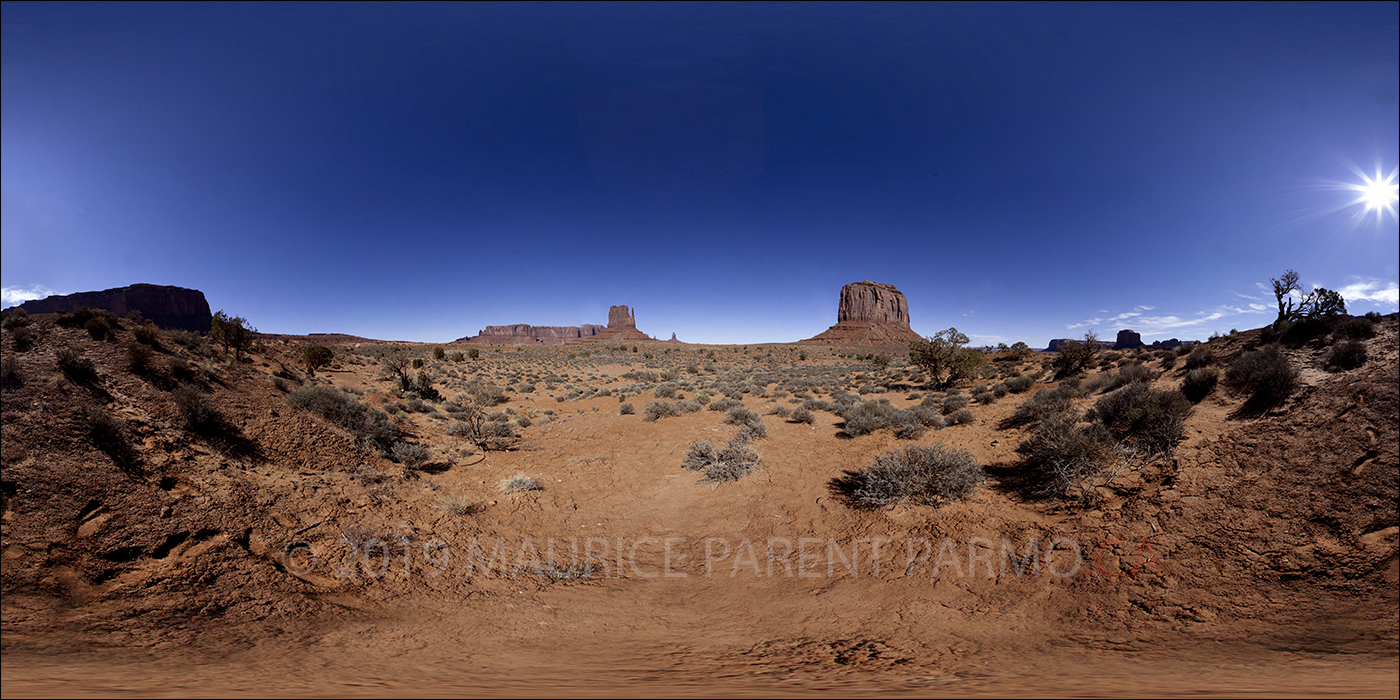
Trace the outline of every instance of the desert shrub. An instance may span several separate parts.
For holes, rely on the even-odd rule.
[[[219,432],[224,428],[225,420],[219,411],[201,390],[191,385],[181,385],[172,394],[176,404],[177,411],[187,430],[200,435],[211,435]]]
[[[815,418],[810,409],[802,406],[793,411],[790,416],[791,422],[802,424],[814,424]]]
[[[629,403],[622,403],[619,407],[619,415],[631,415],[635,413],[635,409],[632,403],[628,402]]]
[[[940,428],[946,426],[946,421],[941,421],[941,415],[938,411],[926,406],[920,405],[901,410],[891,417],[890,424],[916,423],[926,427],[932,426]]]
[[[26,311],[21,308],[16,308],[3,315],[3,321],[0,321],[0,326],[6,329],[13,329],[26,326],[30,320]]]
[[[498,483],[498,489],[504,494],[510,494],[529,491],[544,490],[539,482],[522,472],[520,472],[515,475],[503,480]]]
[[[197,352],[201,352],[204,348],[204,338],[197,333],[182,329],[173,329],[164,333],[168,338],[177,344],[190,350]]]
[[[702,391],[696,393],[694,400],[703,406],[708,405],[713,397],[709,393]]]
[[[990,391],[975,394],[974,399],[980,404],[993,404],[996,400],[995,394]]]
[[[669,417],[681,415],[679,409],[670,401],[659,400],[649,402],[644,406],[643,413],[643,419],[647,421],[655,421],[663,417]]]
[[[94,311],[84,306],[77,309],[72,312],[59,311],[57,316],[56,323],[61,326],[72,328],[83,328],[87,323],[95,317]]]
[[[1208,347],[1204,345],[1196,345],[1190,352],[1185,361],[1184,366],[1188,371],[1209,366],[1213,362],[1214,358],[1213,351]]]
[[[126,345],[127,357],[127,365],[129,370],[134,373],[141,375],[149,375],[151,368],[151,361],[153,352],[149,346],[138,342],[133,342]]]
[[[676,408],[682,413],[689,413],[701,411],[703,407],[699,402],[687,400],[681,400],[676,402]]]
[[[1009,393],[1009,389],[1005,383],[998,383],[992,387],[992,392],[996,398],[1003,398]]]
[[[84,415],[88,424],[90,437],[97,448],[108,455],[123,468],[127,468],[134,459],[130,445],[125,424],[103,408],[94,406],[86,408]]]
[[[786,407],[776,404],[769,407],[765,414],[766,415],[776,415],[782,418],[787,418],[791,411]]]
[[[211,334],[224,348],[225,354],[230,349],[234,350],[236,358],[241,358],[241,354],[251,345],[257,330],[249,324],[247,320],[241,317],[231,316],[220,310],[214,314],[211,320]]]
[[[725,398],[709,403],[706,408],[711,411],[726,412],[733,408],[743,406],[742,401],[730,398]]]
[[[388,454],[399,435],[399,431],[393,425],[385,413],[368,407],[351,394],[337,388],[317,385],[305,385],[289,393],[284,399],[288,405],[317,414],[329,422],[352,433],[358,438]]]
[[[92,339],[100,341],[106,340],[113,335],[113,329],[102,317],[95,317],[90,319],[84,324],[84,328]]]
[[[1181,392],[1169,390],[1157,390],[1144,383],[1134,383],[1100,398],[1089,415],[1104,425],[1115,438],[1150,455],[1169,452],[1184,436],[1185,420],[1193,411],[1190,402]]]
[[[7,386],[16,385],[20,383],[20,365],[18,360],[13,354],[7,353],[0,357],[0,382]]]
[[[1211,393],[1217,384],[1221,373],[1218,368],[1210,367],[1204,367],[1188,371],[1183,382],[1181,390],[1184,396],[1193,403],[1198,403]]]
[[[923,436],[927,429],[922,424],[916,423],[903,423],[897,424],[894,430],[894,435],[897,439],[916,440]]]
[[[35,334],[26,326],[16,326],[11,332],[12,347],[17,352],[23,352],[27,351],[33,347],[35,343]]]
[[[667,382],[657,387],[654,393],[656,398],[661,399],[671,399],[676,397],[678,387],[675,383]]]
[[[1171,353],[1166,353],[1161,356],[1160,363],[1160,367],[1164,370],[1170,370],[1175,366],[1176,360],[1176,355]]]
[[[1142,364],[1131,364],[1120,367],[1116,372],[1100,375],[1082,385],[1087,394],[1097,391],[1109,392],[1135,382],[1150,382],[1154,377],[1152,371]]]
[[[1044,416],[1033,434],[1017,448],[1037,495],[1063,497],[1078,493],[1087,494],[1094,481],[1107,471],[1114,443],[1111,434],[1101,422],[1080,426],[1078,415],[1070,411],[1060,411]]]
[[[947,397],[944,401],[942,407],[942,411],[946,416],[966,407],[972,402],[968,397],[957,395],[953,395]]]
[[[455,396],[454,400],[460,403],[471,402],[483,407],[489,407],[505,403],[507,398],[502,388],[492,383],[484,381],[478,378],[474,378],[464,386],[464,391]]]
[[[76,383],[86,383],[95,381],[98,376],[93,362],[83,355],[81,351],[71,346],[66,346],[57,350],[55,354],[58,365],[65,376]]]
[[[867,434],[888,426],[890,420],[898,411],[891,404],[875,401],[861,402],[847,410],[843,416],[844,422],[844,432],[853,437]]]
[[[710,440],[695,441],[691,442],[681,464],[685,469],[702,473],[701,482],[716,484],[738,480],[757,469],[761,462],[761,457],[751,445],[746,434],[740,433],[731,438],[727,445],[722,449],[716,448]]]
[[[479,358],[480,354],[479,350],[475,348],[470,348],[466,354],[467,358],[474,360]]]
[[[1368,317],[1359,317],[1342,320],[1335,327],[1334,332],[1340,337],[1355,339],[1368,339],[1376,336],[1375,322]]]
[[[1082,341],[1067,340],[1050,364],[1056,371],[1056,376],[1062,378],[1076,375],[1088,369],[1093,368],[1098,348],[1098,341],[1096,335],[1091,331],[1086,333]]]
[[[1325,366],[1336,367],[1343,370],[1350,370],[1361,366],[1367,361],[1367,349],[1365,343],[1359,340],[1347,340],[1333,346],[1325,360]]]
[[[820,410],[832,413],[837,413],[841,412],[841,408],[836,404],[830,401],[815,399],[809,399],[803,402],[802,407],[810,411],[815,410]]]
[[[402,442],[395,442],[390,453],[394,459],[409,469],[415,469],[425,463],[429,456],[429,449],[425,445]]]
[[[301,356],[301,360],[309,375],[314,376],[316,370],[329,364],[334,358],[334,352],[328,347],[320,345],[308,345],[302,349]]]
[[[1005,384],[1008,390],[1012,393],[1018,394],[1023,393],[1031,388],[1035,384],[1035,379],[1028,375],[1023,375],[1006,380]]]
[[[966,409],[960,409],[946,416],[949,424],[956,425],[970,424],[975,422],[975,417],[972,412]]]
[[[974,349],[964,347],[969,340],[967,336],[959,332],[953,327],[935,334],[929,338],[909,342],[909,355],[911,364],[917,366],[926,372],[934,383],[941,386],[950,386],[960,380],[976,376],[986,361],[982,353]]]
[[[441,347],[435,347],[432,352],[432,356],[434,360],[442,361],[446,356],[445,350]]]
[[[938,507],[954,501],[974,498],[977,488],[987,479],[981,465],[965,450],[949,448],[941,444],[930,446],[908,446],[879,454],[872,464],[855,475],[852,496],[858,504],[868,507],[886,507],[905,503]]]
[[[1298,372],[1276,346],[1269,346],[1263,349],[1242,353],[1229,367],[1225,375],[1225,384],[1240,393],[1247,394],[1255,409],[1272,407],[1281,403],[1289,397],[1297,386]]]
[[[160,331],[155,325],[151,324],[136,325],[133,330],[133,334],[137,341],[152,347],[159,347]]]

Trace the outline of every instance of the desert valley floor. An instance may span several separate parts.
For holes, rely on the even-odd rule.
[[[951,695],[1392,696],[1397,692],[1397,316],[1380,319],[1364,365],[1345,371],[1323,368],[1331,338],[1281,346],[1302,383],[1286,402],[1261,412],[1222,385],[1196,403],[1176,451],[1092,488],[1092,500],[1042,497],[1026,474],[1018,448],[1035,430],[1017,411],[1040,390],[1059,388],[1040,355],[993,355],[985,374],[951,391],[935,391],[905,354],[870,348],[669,345],[445,346],[382,343],[347,337],[260,336],[242,361],[191,334],[159,333],[144,361],[133,360],[136,325],[124,319],[108,341],[40,313],[26,323],[32,348],[12,353],[15,329],[6,325],[4,349],[17,363],[3,390],[3,688],[5,696],[493,695],[776,695],[804,693]],[[913,444],[966,449],[989,474],[971,501],[865,508],[852,496],[853,478],[883,453]],[[723,444],[740,428],[710,404],[735,401],[762,420],[758,469],[736,481],[709,483],[681,465],[694,440]],[[1184,380],[1186,352],[1137,350],[1102,354],[1072,404],[1090,410],[1126,367],[1146,366],[1151,387],[1175,390]],[[396,453],[287,398],[309,386],[344,387],[357,405],[386,413],[396,441],[426,449]],[[895,409],[925,406],[941,417],[902,440],[891,427],[851,436],[838,408],[884,399]],[[452,428],[466,403],[482,405],[519,438],[485,451]],[[381,358],[396,348],[414,360],[443,400],[425,400],[395,389]],[[1222,369],[1261,341],[1257,329],[1211,340],[1209,364]],[[330,346],[336,358],[312,377],[299,364],[309,342]],[[195,430],[185,401],[200,401],[212,430]],[[1035,379],[1027,391],[1007,391],[1004,383],[1022,375]],[[532,487],[506,494],[501,485],[515,478]],[[794,420],[809,405],[811,423]]]

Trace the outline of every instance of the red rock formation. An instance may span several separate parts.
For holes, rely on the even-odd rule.
[[[832,345],[885,347],[890,346],[905,346],[909,341],[921,339],[910,327],[907,298],[892,285],[863,281],[845,285],[842,289],[838,309],[838,323],[819,335],[799,342]]]
[[[99,291],[52,296],[39,300],[26,301],[18,307],[31,314],[64,311],[71,312],[81,307],[106,310],[119,317],[124,317],[134,310],[163,329],[181,329],[208,333],[212,326],[212,316],[208,302],[201,291],[173,286],[162,286],[147,284],[135,284],[130,286]]]
[[[1113,346],[1113,350],[1123,350],[1144,347],[1140,334],[1131,330],[1120,330],[1117,335],[1116,341]]]
[[[500,326],[486,326],[478,335],[459,339],[453,342],[480,344],[562,344],[597,335],[605,327],[592,324],[565,327],[551,326],[533,326],[526,323]]]
[[[610,306],[607,327],[611,329],[626,328],[636,328],[635,318],[633,314],[626,305]]]
[[[594,336],[579,339],[579,342],[633,342],[642,341],[651,342],[656,340],[636,329],[634,315],[626,305],[619,305],[610,307],[608,327]]]

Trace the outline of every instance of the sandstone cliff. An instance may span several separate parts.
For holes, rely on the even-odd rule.
[[[817,336],[798,342],[833,345],[874,346],[902,346],[921,337],[910,328],[910,316],[906,297],[892,285],[863,281],[844,285],[840,295],[837,324]]]
[[[202,291],[172,286],[162,286],[147,284],[135,284],[131,286],[100,291],[51,296],[44,299],[27,301],[17,307],[31,314],[42,313],[70,312],[82,307],[105,310],[123,318],[134,309],[163,329],[181,329],[206,333],[210,331],[212,315],[208,303]]]
[[[1117,335],[1116,341],[1113,346],[1113,350],[1119,350],[1132,349],[1144,347],[1140,334],[1131,330],[1120,330]]]

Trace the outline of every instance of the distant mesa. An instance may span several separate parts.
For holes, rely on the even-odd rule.
[[[799,342],[804,343],[846,346],[902,346],[921,337],[911,329],[907,298],[892,285],[865,281],[846,284],[841,290],[837,323],[819,335]]]
[[[212,326],[212,316],[208,302],[201,291],[173,286],[163,286],[148,284],[134,284],[130,286],[99,291],[50,296],[44,299],[27,301],[17,306],[28,314],[70,312],[82,307],[106,310],[119,317],[125,317],[132,311],[138,311],[144,317],[164,329],[179,329],[208,333]]]
[[[1140,334],[1129,329],[1125,329],[1118,332],[1116,341],[1113,346],[1113,350],[1124,350],[1144,347]]]
[[[673,332],[671,338],[660,342],[664,343],[677,344],[687,344],[683,341],[679,341],[677,338],[676,333]]]
[[[1155,341],[1149,345],[1142,342],[1140,334],[1129,329],[1118,331],[1115,342],[1098,341],[1098,350],[1126,350],[1139,348],[1164,349],[1174,349],[1183,345],[1188,346],[1195,344],[1199,341],[1182,341],[1175,338],[1163,341]],[[1083,343],[1082,339],[1054,339],[1050,340],[1045,352],[1060,352],[1066,343],[1071,341]]]
[[[577,326],[534,326],[527,324],[518,324],[498,326],[488,326],[481,330],[478,335],[461,338],[453,342],[462,343],[502,345],[537,344],[561,345],[566,343],[593,342],[651,341],[655,340],[635,328],[635,318],[627,305],[610,306],[607,326],[584,324]]]

